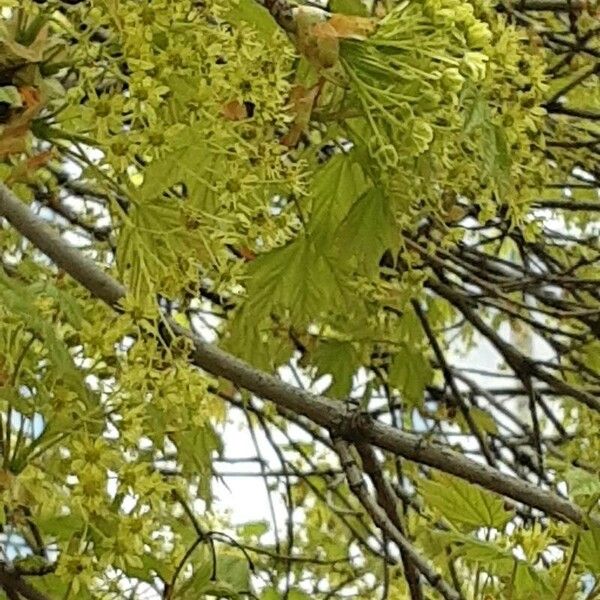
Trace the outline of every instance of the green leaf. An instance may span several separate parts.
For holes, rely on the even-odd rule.
[[[188,196],[201,208],[208,210],[214,209],[214,194],[210,193],[207,183],[212,177],[212,171],[217,168],[215,155],[208,150],[204,134],[192,128],[188,128],[178,133],[173,149],[161,159],[154,160],[144,169],[144,181],[138,192],[139,199],[144,210],[146,201],[158,198],[167,190],[176,184],[182,183],[186,184]],[[153,219],[153,224],[156,228],[157,221]]]
[[[271,37],[279,28],[275,21],[267,10],[254,0],[240,0],[231,9],[227,15],[227,20],[233,24],[238,24],[242,22],[249,24],[264,36]]]
[[[455,526],[465,531],[471,531],[483,527],[490,527],[501,529],[512,517],[512,513],[504,508],[504,503],[502,499],[476,486],[455,477],[446,474],[436,473],[434,479],[423,481],[419,486],[427,505],[434,509]]]
[[[0,102],[8,104],[11,107],[21,107],[23,104],[22,99],[19,93],[17,88],[14,86],[4,86],[0,88]]]
[[[198,100],[200,81],[197,79],[190,77],[184,77],[174,73],[168,80],[168,85],[174,97],[179,105],[183,108],[190,102]]]
[[[166,579],[165,568],[165,562],[150,554],[144,554],[139,557],[142,563],[142,567],[134,567],[130,565],[127,565],[126,572],[127,576],[139,579],[150,583],[154,582],[157,574],[163,579]]]
[[[142,306],[152,302],[153,284],[159,292],[169,293],[168,285],[173,285],[173,269],[179,258],[192,255],[196,258],[205,256],[206,248],[195,233],[187,230],[184,223],[185,215],[174,198],[155,198],[136,204],[130,209],[128,219],[121,230],[117,243],[116,262],[121,278],[127,286],[130,293]]]
[[[242,555],[224,552],[217,555],[217,576],[219,581],[225,583],[237,592],[246,591],[250,589],[250,570],[248,560]]]
[[[289,591],[288,598],[288,600],[312,600],[310,596],[306,593],[303,591],[296,588],[294,588]]]
[[[303,235],[287,245],[273,250],[258,257],[249,267],[247,288],[246,317],[255,320],[268,316],[274,311],[279,314],[283,311],[289,313],[290,318],[296,322],[305,322],[318,316],[324,307],[343,310],[347,292],[345,288],[345,273],[330,259],[318,251],[309,237]]]
[[[71,586],[69,581],[52,573],[40,578],[36,578],[36,586],[40,592],[48,594],[53,594],[57,597],[63,598],[69,594]],[[92,598],[91,594],[87,591],[85,587],[81,587],[77,593],[77,600],[87,600]]]
[[[260,369],[270,371],[287,362],[293,354],[294,347],[289,337],[274,336],[271,331],[275,325],[270,315],[257,316],[253,314],[254,309],[243,306],[235,315],[228,325],[227,334],[223,342],[223,347]]]
[[[568,485],[570,496],[575,497],[596,496],[594,495],[600,494],[600,479],[597,474],[593,474],[579,468],[568,465],[563,475],[564,478]]]
[[[63,314],[68,322],[76,329],[80,329],[83,323],[84,315],[80,305],[77,301],[71,294],[60,289],[48,282],[44,282],[37,284],[32,284],[31,291],[33,295],[44,294],[56,300]]]
[[[355,151],[348,154],[339,154],[330,159],[324,167],[319,168],[315,174],[311,191],[312,207],[311,219],[308,225],[308,233],[318,248],[326,248],[331,245],[337,228],[347,215],[353,203],[365,191],[367,184],[362,169],[355,159]]]
[[[580,533],[581,537],[579,547],[578,556],[579,560],[585,564],[590,569],[592,573],[596,574],[600,573],[600,528],[595,522],[591,521],[588,524],[588,529]]]
[[[66,540],[71,539],[72,535],[83,530],[85,526],[85,521],[81,516],[73,514],[68,515],[48,517],[44,519],[38,519],[37,524],[45,535],[55,536],[57,538],[61,540]]]
[[[529,563],[516,558],[511,551],[502,548],[492,542],[477,539],[454,532],[434,532],[433,536],[438,542],[440,546],[452,547],[452,557],[459,557],[468,562],[475,563],[491,574],[507,579],[509,579],[514,569],[514,579],[511,597],[523,600],[530,598],[540,600],[553,597],[551,584],[547,572],[543,570],[539,570]]]
[[[504,129],[498,125],[494,125],[494,146],[495,150],[494,175],[500,182],[504,181],[510,175],[511,158],[509,145]]]
[[[514,563],[515,559],[514,555],[509,551],[502,548],[491,542],[477,539],[460,533],[445,531],[433,532],[434,537],[439,543],[447,548],[452,546],[452,557],[461,557],[470,562],[479,563],[485,565],[493,572],[497,574],[509,573]]]
[[[514,582],[514,587],[516,594],[512,596],[517,600],[541,600],[554,597],[554,590],[546,571],[536,569],[530,564],[520,560],[517,563]]]
[[[199,474],[198,491],[199,496],[207,501],[211,501],[211,480],[213,455],[221,452],[222,447],[220,438],[212,426],[197,426],[184,430],[174,432],[170,435],[177,447],[177,455],[184,475]]]
[[[286,596],[287,600],[311,600],[311,596],[310,596],[303,591],[297,588],[293,588],[288,591]],[[271,587],[264,590],[260,597],[260,600],[282,600],[283,596],[278,591]]]
[[[241,526],[240,530],[240,534],[245,537],[259,537],[263,535],[269,531],[269,523],[266,521],[255,521],[253,522],[248,522]]]
[[[471,407],[469,411],[474,422],[481,430],[491,434],[498,434],[498,429],[497,424],[493,417],[487,412],[477,407]],[[469,430],[468,426],[461,412],[456,415],[456,421],[464,432]]]
[[[478,91],[471,88],[466,89],[463,98],[466,106],[463,130],[465,134],[470,134],[479,130],[481,136],[480,143],[481,157],[483,161],[485,170],[488,175],[495,179],[499,188],[503,189],[510,174],[511,158],[508,142],[503,128],[492,122],[492,115],[486,98]]]
[[[463,126],[463,130],[467,135],[488,122],[490,117],[488,104],[486,98],[472,87],[466,88],[463,98],[466,104],[465,117]]]
[[[344,398],[348,396],[352,388],[352,380],[359,363],[355,348],[352,343],[348,342],[333,340],[328,340],[319,343],[311,359],[317,367],[318,376],[328,374],[332,376],[332,382],[327,391],[328,395],[338,398]]]
[[[481,142],[481,156],[484,164],[485,172],[495,180],[500,189],[504,187],[510,174],[510,169],[511,161],[509,148],[504,131],[500,126],[492,124],[488,122],[483,125],[481,129],[482,133]]]
[[[193,554],[193,572],[192,577],[180,584],[177,590],[177,598],[184,598],[187,600],[196,600],[198,597],[198,591],[212,584],[210,580],[213,570],[213,561],[212,556],[208,549],[206,544],[202,544],[197,548]]]
[[[362,0],[331,0],[329,7],[331,12],[337,13],[341,13],[349,15],[365,16],[369,16],[369,12],[365,4]]]
[[[433,378],[433,370],[428,359],[422,353],[407,346],[405,346],[402,350],[395,355],[390,366],[388,375],[390,385],[401,392],[404,398],[413,406],[421,406],[423,401],[424,393],[426,386],[430,384]]]
[[[423,342],[425,335],[420,320],[412,306],[409,305],[403,308],[403,313],[399,320],[395,333],[398,340],[404,343],[404,347],[416,352],[415,346],[419,345]]]
[[[380,188],[373,188],[359,197],[335,233],[338,256],[342,260],[354,259],[358,267],[371,277],[377,276],[379,269],[379,262],[385,250],[394,248],[397,244],[398,227],[389,200]]]
[[[218,598],[226,598],[232,600],[237,600],[242,597],[231,585],[226,582],[218,581],[210,581],[200,588],[193,591],[197,594],[203,594],[204,596],[194,596],[195,598],[204,597],[206,595],[215,596]]]
[[[18,316],[26,323],[29,330],[45,343],[48,358],[60,373],[62,378],[70,385],[73,390],[79,392],[81,400],[89,399],[88,391],[85,385],[82,373],[75,365],[67,346],[58,336],[52,324],[48,322],[39,312],[34,303],[34,299],[39,293],[39,286],[25,286],[8,277],[0,270],[0,300],[6,309]]]

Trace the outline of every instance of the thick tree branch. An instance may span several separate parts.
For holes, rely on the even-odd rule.
[[[10,191],[5,185],[0,184],[0,215],[6,218],[9,223],[35,246],[54,261],[56,265],[64,270],[85,287],[96,297],[102,300],[111,306],[115,306],[126,294],[125,288],[119,283],[96,266],[92,261],[85,258],[78,250],[67,244],[53,229],[37,216]]]
[[[580,508],[552,492],[503,473],[498,470],[479,463],[445,447],[424,442],[421,437],[403,432],[362,415],[358,418],[341,403],[296,388],[267,373],[261,371],[192,334],[174,322],[169,322],[172,331],[191,340],[193,344],[191,359],[195,365],[215,376],[223,377],[259,396],[304,417],[348,440],[364,441],[413,461],[436,468],[560,518],[583,524],[584,516]],[[0,184],[0,213],[23,235],[98,298],[114,306],[125,296],[126,290],[123,286],[101,270],[89,259],[71,247],[15,197],[5,185]]]

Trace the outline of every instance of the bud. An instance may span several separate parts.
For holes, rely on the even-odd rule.
[[[426,90],[421,96],[418,103],[419,108],[424,111],[434,110],[440,104],[441,98],[439,94],[431,90]]]
[[[421,119],[415,119],[411,129],[411,140],[416,149],[419,154],[426,150],[433,139],[433,130],[429,123]]]
[[[467,33],[467,41],[470,48],[482,48],[490,43],[492,35],[487,24],[478,21],[469,26]]]
[[[464,78],[456,67],[450,67],[445,70],[442,75],[441,82],[443,89],[447,91],[452,93],[456,93],[460,92],[464,83]]]
[[[487,56],[480,52],[465,52],[461,66],[462,73],[475,80],[484,80],[486,73],[486,63],[488,60]]]

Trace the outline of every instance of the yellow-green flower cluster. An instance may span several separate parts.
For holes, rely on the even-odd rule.
[[[513,190],[525,183],[533,189],[543,176],[544,71],[543,56],[528,51],[514,28],[506,25],[501,16],[482,5],[454,0],[424,0],[400,4],[382,19],[373,35],[362,41],[348,40],[342,44],[341,60],[357,105],[365,116],[365,123],[353,125],[353,133],[380,166],[378,177],[396,199],[406,227],[414,224],[413,210],[436,211],[441,221],[450,197],[455,203],[460,196],[480,205],[483,220],[494,215],[501,204],[508,205],[510,218],[520,219],[523,205],[537,190],[520,190],[518,203]]]
[[[489,45],[491,34],[488,24],[477,19],[470,4],[452,0],[427,0],[422,2],[402,3],[382,19],[373,35],[363,41],[345,41],[341,53],[343,65],[353,89],[367,116],[373,131],[372,148],[388,147],[385,158],[388,167],[395,166],[406,158],[418,156],[428,149],[433,140],[436,130],[442,132],[448,128],[448,113],[457,103],[457,98],[466,82],[479,82],[485,78],[488,56],[485,51]]]

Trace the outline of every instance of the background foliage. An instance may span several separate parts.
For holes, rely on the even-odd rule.
[[[321,9],[274,0],[143,0],[3,0],[0,27],[0,216],[0,383],[1,525],[0,586],[8,600],[64,598],[258,598],[265,600],[320,598],[592,599],[600,595],[600,434],[600,323],[597,162],[600,150],[599,13],[594,1],[524,0],[517,4],[454,0],[333,0]],[[286,510],[286,527],[277,530],[275,499],[265,506],[265,521],[241,524],[212,501],[221,465],[235,456],[235,441],[222,434],[228,422],[242,418],[255,443],[258,476]],[[15,195],[72,245],[126,287],[127,294],[115,307],[100,302],[71,265],[56,269],[8,210]],[[192,338],[208,340],[249,363],[259,381],[274,372],[311,393],[319,389],[350,415],[337,432],[312,412],[291,409],[277,385],[262,398],[231,370],[203,363]],[[358,434],[391,424],[413,450],[396,450]],[[264,446],[272,446],[278,464],[263,459]],[[497,364],[471,363],[483,351]]]

